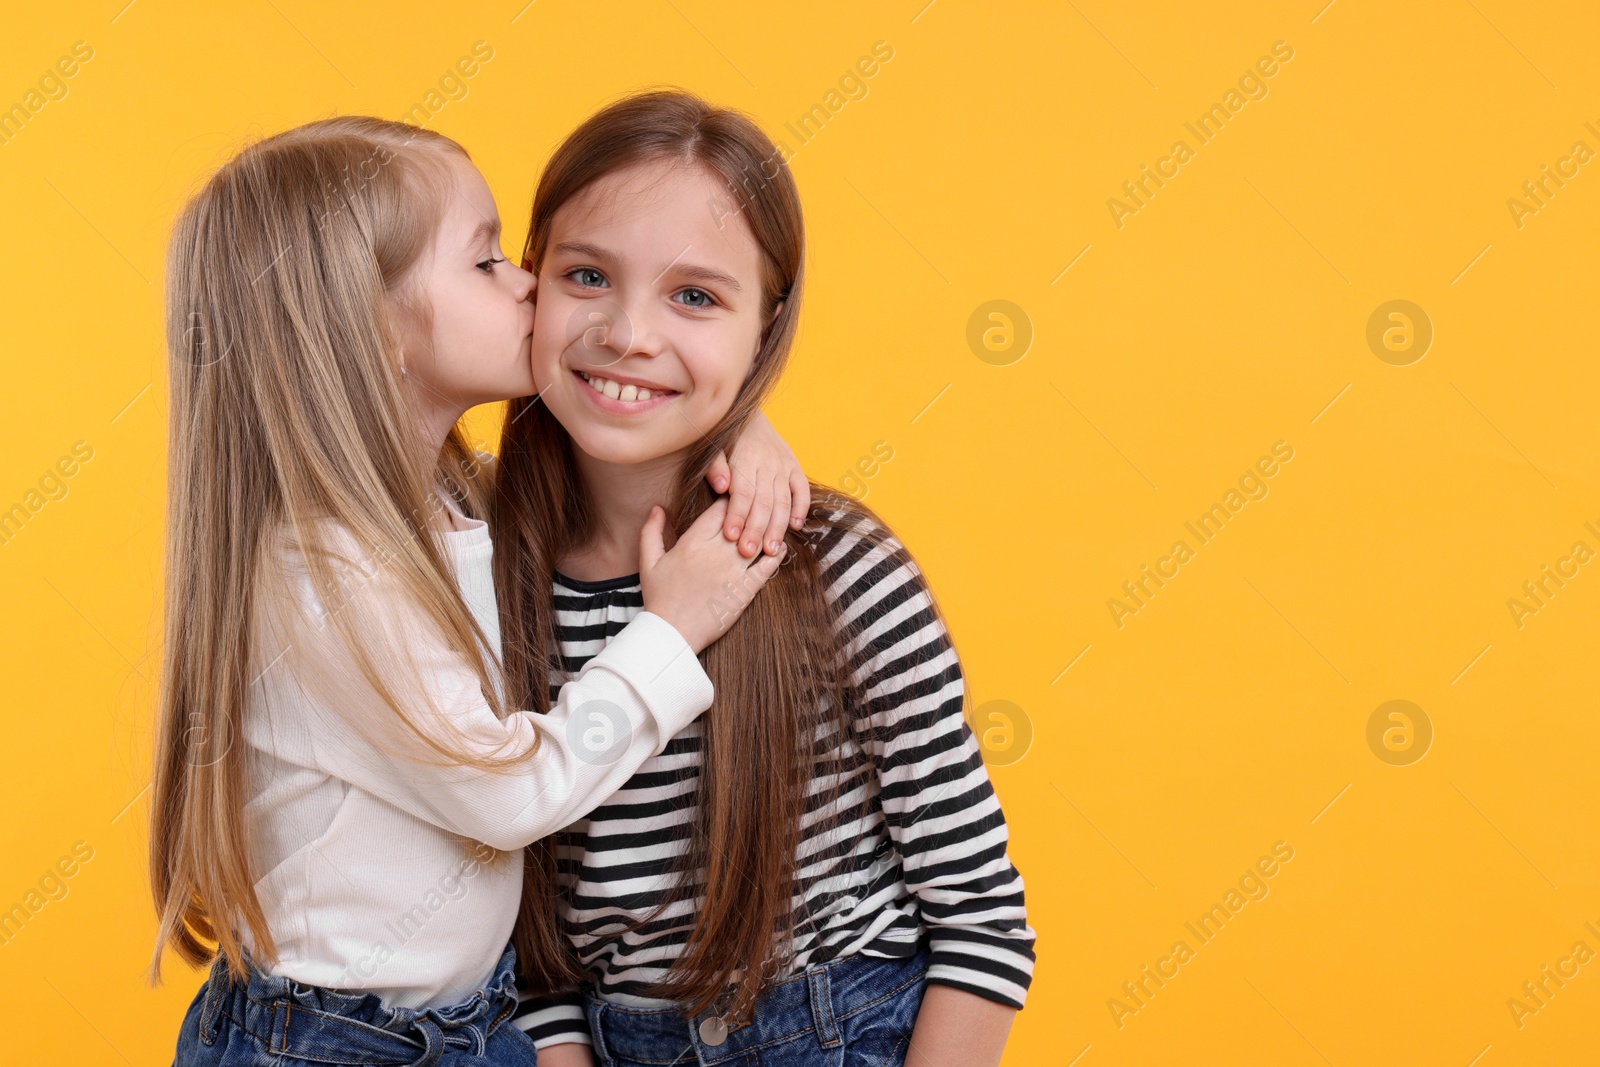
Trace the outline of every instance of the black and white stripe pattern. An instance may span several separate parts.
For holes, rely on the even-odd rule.
[[[832,722],[818,729],[819,768],[843,767],[843,785],[826,769],[813,779],[799,847],[791,968],[856,953],[893,957],[911,955],[926,930],[932,954],[928,980],[1020,1008],[1032,975],[1034,932],[1026,921],[1022,879],[1007,855],[1007,828],[975,740],[961,713],[964,684],[960,666],[919,569],[892,534],[863,539],[854,524],[865,521],[836,512],[829,523],[809,527],[859,695],[854,735],[840,739]],[[603,998],[640,1007],[670,1006],[641,992],[661,979],[681,950],[692,925],[694,901],[687,895],[632,933],[623,932],[658,907],[673,877],[668,871],[690,835],[703,736],[698,719],[638,771],[609,801],[560,834],[558,849],[561,923]],[[557,578],[554,589],[557,635],[566,669],[576,672],[643,608],[637,576],[593,583]],[[549,998],[523,998],[514,1021],[540,1045],[589,1040],[579,993]]]

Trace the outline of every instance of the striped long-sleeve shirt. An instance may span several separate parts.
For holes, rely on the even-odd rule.
[[[853,734],[841,737],[831,722],[819,727],[820,750],[867,769],[841,790],[829,775],[814,778],[797,854],[792,969],[856,953],[891,958],[912,955],[925,935],[932,953],[927,979],[1020,1009],[1032,976],[1034,932],[1025,919],[1023,881],[1007,855],[1007,828],[973,735],[962,715],[964,684],[959,662],[918,567],[887,530],[861,537],[861,519],[836,512],[830,521],[808,527],[861,707],[852,709]],[[681,952],[693,924],[696,900],[682,897],[635,931],[627,931],[659,907],[676,875],[657,874],[686,848],[701,762],[702,727],[698,718],[644,765],[609,801],[561,833],[557,845],[560,923],[603,999],[641,1007],[670,1007],[643,992],[661,979]],[[577,671],[643,608],[638,575],[591,583],[557,575],[554,586],[556,636],[564,670]],[[589,1040],[580,991],[564,995],[522,998],[514,1022],[540,1045]]]

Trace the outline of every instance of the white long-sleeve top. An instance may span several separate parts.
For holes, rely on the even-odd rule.
[[[510,937],[521,895],[521,846],[584,817],[712,703],[712,684],[684,638],[661,617],[643,613],[560,692],[560,701],[546,715],[519,710],[497,719],[466,659],[418,624],[419,612],[347,534],[333,529],[327,543],[350,561],[340,611],[355,612],[407,667],[405,683],[420,685],[476,752],[528,755],[512,772],[493,772],[408,758],[360,723],[393,723],[394,717],[362,675],[334,627],[321,622],[328,608],[314,588],[297,551],[282,561],[302,611],[278,612],[257,629],[256,673],[243,730],[250,770],[246,819],[256,889],[280,957],[267,971],[311,985],[375,993],[389,1007],[433,1007],[459,1001],[487,983]],[[460,529],[438,534],[464,599],[499,657],[499,630],[488,525],[456,515]],[[243,944],[255,955],[247,928]]]

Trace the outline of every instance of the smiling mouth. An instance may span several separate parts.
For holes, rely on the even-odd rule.
[[[586,383],[590,389],[601,397],[624,404],[642,404],[656,400],[661,400],[680,395],[677,391],[660,388],[643,388],[630,383],[625,384],[597,375],[592,375],[580,370],[574,370],[573,373]]]

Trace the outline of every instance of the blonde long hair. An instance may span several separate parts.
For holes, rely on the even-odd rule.
[[[424,692],[387,669],[405,657],[358,630],[359,612],[346,612],[350,581],[323,535],[329,523],[346,533],[418,609],[418,615],[477,671],[491,708],[505,714],[495,662],[431,533],[441,488],[471,517],[486,509],[475,451],[455,428],[438,456],[420,448],[393,323],[397,310],[428,319],[429,309],[409,277],[442,218],[449,154],[465,151],[438,133],[375,118],[343,117],[311,123],[252,144],[220,168],[186,206],[176,222],[167,259],[166,327],[171,383],[164,642],[152,784],[150,874],[160,933],[146,977],[158,985],[165,947],[197,967],[222,950],[235,977],[244,978],[240,932],[248,927],[256,959],[276,960],[276,949],[254,886],[244,809],[250,795],[242,727],[254,684],[270,665],[261,660],[262,613],[284,596],[282,551],[295,549],[323,603],[344,596],[325,616],[359,666],[358,675],[394,713],[386,729],[411,741],[418,758],[500,768],[511,758],[470,756],[437,735]]]

